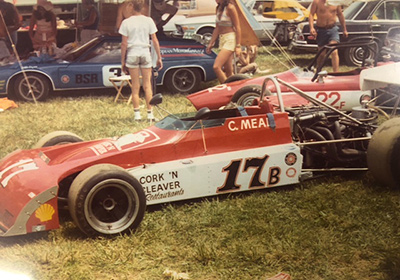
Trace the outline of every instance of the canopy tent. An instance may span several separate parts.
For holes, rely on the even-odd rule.
[[[241,28],[241,45],[246,46],[253,45],[257,45],[257,46],[261,45],[260,41],[255,32],[255,30],[264,30],[260,23],[256,20],[251,12],[251,8],[250,10],[241,0],[235,0],[234,3],[238,12],[239,20]]]

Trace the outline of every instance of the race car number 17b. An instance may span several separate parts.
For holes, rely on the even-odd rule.
[[[261,175],[265,165],[269,157],[270,156],[266,155],[262,158],[250,158],[235,160],[221,170],[227,174],[225,180],[224,185],[218,188],[216,192],[222,192],[238,190],[241,188],[241,185],[237,184],[236,180],[240,172],[245,173],[249,171],[249,169],[254,169],[253,174],[248,186],[248,189],[261,188],[261,187],[270,186],[277,184],[280,180],[280,176],[281,170],[279,167],[271,167],[268,178],[268,183],[261,180]],[[241,166],[243,166],[243,171],[241,171]]]

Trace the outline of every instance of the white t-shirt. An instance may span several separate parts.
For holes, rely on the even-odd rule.
[[[152,18],[142,15],[138,15],[136,16],[132,16],[122,21],[119,31],[120,34],[128,37],[128,48],[143,47],[150,47],[149,36],[157,32],[157,28]]]

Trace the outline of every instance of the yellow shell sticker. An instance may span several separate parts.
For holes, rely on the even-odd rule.
[[[43,204],[35,211],[35,215],[41,222],[45,222],[51,220],[55,211],[55,210],[52,205],[48,204]]]

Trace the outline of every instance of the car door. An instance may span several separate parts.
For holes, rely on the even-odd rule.
[[[121,54],[120,47],[121,43],[120,40],[104,40],[86,52],[78,59],[64,67],[60,67],[58,72],[59,78],[59,88],[64,89],[95,88],[112,87],[112,84],[109,80],[110,77],[121,76],[122,72],[121,67]]]
[[[371,23],[371,29],[374,35],[379,38],[383,42],[389,28],[400,25],[400,1],[395,1],[382,1],[376,8],[373,12],[370,19]]]

